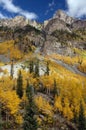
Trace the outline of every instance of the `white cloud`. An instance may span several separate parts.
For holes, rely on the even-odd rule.
[[[51,7],[53,7],[55,4],[54,0],[52,0],[51,4],[50,2],[48,6]]]
[[[36,14],[25,11],[21,11],[21,13],[19,13],[29,19],[37,19],[38,16]]]
[[[22,15],[29,19],[36,19],[37,17],[37,15],[35,13],[26,11],[22,9],[18,6],[14,5],[13,0],[0,0],[0,6],[4,7],[2,8],[11,13],[15,13],[16,15],[16,13],[20,15]]]
[[[86,15],[86,0],[65,0],[67,1],[68,11],[67,9],[68,14],[74,17],[81,17],[85,15]]]
[[[52,2],[48,4],[48,8],[45,13],[46,16],[49,12],[54,10],[55,5],[55,1],[53,0],[52,1]]]

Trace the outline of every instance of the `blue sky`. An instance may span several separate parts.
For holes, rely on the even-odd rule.
[[[51,18],[55,12],[56,11],[59,9],[65,10],[70,16],[77,17],[81,17],[86,15],[86,0],[0,0],[0,18],[8,18],[13,17],[17,15],[22,15],[29,19],[35,19],[40,22],[42,22],[47,19]]]

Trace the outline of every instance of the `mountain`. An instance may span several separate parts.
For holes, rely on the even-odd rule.
[[[1,19],[0,22],[0,26],[6,27],[6,26],[10,28],[15,27],[19,27],[17,26],[22,27],[28,24],[28,20],[26,19],[22,16],[17,16],[12,19]]]
[[[48,53],[57,53],[65,55],[71,55],[75,54],[73,52],[73,48],[85,49],[86,44],[85,40],[86,42],[86,37],[84,36],[85,34],[86,25],[86,21],[84,20],[79,20],[71,17],[67,15],[64,11],[60,10],[58,11],[54,14],[53,18],[49,19],[47,22],[43,22],[48,24],[44,25],[44,29],[47,35],[46,43],[45,44],[45,48],[44,50]]]
[[[53,31],[57,29],[58,30],[66,30],[70,32],[74,30],[82,29],[86,29],[86,20],[84,20],[76,19],[67,15],[64,11],[60,10],[59,10],[54,14],[53,18],[50,19],[47,23],[45,27],[45,30],[50,33],[54,32]]]
[[[30,44],[35,45],[35,46],[40,48],[40,51],[42,51],[42,53],[50,54],[51,53],[58,53],[64,55],[74,55],[73,47],[74,48],[85,49],[86,47],[86,43],[85,41],[86,39],[83,33],[85,34],[86,25],[86,21],[84,20],[79,20],[71,17],[67,15],[64,11],[60,10],[58,10],[51,19],[50,19],[46,21],[45,20],[43,24],[38,23],[35,21],[31,21],[21,16],[17,16],[12,19],[1,19],[0,22],[0,32],[1,34],[3,33],[5,34],[4,35],[0,35],[0,42],[13,39],[15,40],[17,38],[22,37],[22,40],[18,40],[20,41],[16,44],[25,52],[26,50],[26,53]],[[27,43],[23,44],[24,40],[24,37],[27,37],[28,40]],[[21,41],[21,46],[20,44]],[[4,29],[4,32],[3,31]]]
[[[27,123],[30,119],[31,123],[29,125],[25,125],[25,127],[35,126],[32,119],[36,119],[39,127],[37,130],[51,130],[55,129],[60,130],[78,130],[78,126],[83,124],[84,123],[83,119],[85,119],[84,114],[86,111],[86,20],[82,20],[74,18],[69,16],[62,10],[58,10],[53,16],[52,18],[45,21],[41,24],[36,21],[32,21],[25,18],[21,16],[17,16],[11,19],[0,19],[0,100],[1,98],[0,119],[1,121],[0,126],[4,129],[9,130],[13,129],[14,130],[18,129],[23,130],[23,123]],[[26,96],[29,96],[32,102],[27,103],[29,98]],[[82,124],[79,122],[82,114]],[[23,98],[19,98],[21,94],[23,94]],[[33,109],[34,105],[36,105],[36,110]],[[27,104],[31,105],[28,109]],[[30,96],[29,91],[31,94]]]
[[[0,22],[0,27],[4,26],[2,27],[14,28],[19,27],[23,27],[29,24],[30,25],[34,27],[39,29],[40,30],[42,25],[41,24],[36,22],[35,20],[33,21],[29,20],[22,16],[16,16],[16,17],[9,19],[1,19]]]
[[[40,48],[39,51],[42,53],[46,54],[50,54],[54,53],[64,55],[68,55],[72,56],[76,54],[75,53],[74,48],[83,49],[81,50],[86,49],[86,36],[85,38],[86,30],[86,21],[84,20],[76,19],[69,16],[63,11],[62,10],[58,10],[53,16],[52,18],[46,21],[45,20],[43,24],[38,23],[35,21],[31,21],[27,19],[26,19],[22,16],[17,16],[12,19],[1,19],[0,22],[0,41],[3,42],[7,40],[9,40],[14,39],[14,40],[18,46],[20,50],[24,52],[28,52],[30,45]],[[20,39],[17,42],[16,41],[16,39]],[[27,39],[25,42],[25,38]]]
[[[53,18],[57,18],[63,21],[68,24],[72,24],[75,20],[75,19],[67,15],[66,12],[62,11],[63,10],[60,10],[56,11],[56,12],[53,17]]]

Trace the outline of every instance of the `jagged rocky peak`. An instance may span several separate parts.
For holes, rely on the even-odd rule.
[[[34,20],[33,21],[28,19],[23,16],[15,16],[14,18],[8,19],[0,19],[0,26],[11,28],[19,27],[23,27],[29,24],[30,25],[40,30],[42,29],[42,24],[38,23]]]
[[[14,17],[11,21],[14,26],[24,26],[28,24],[28,19],[24,18],[26,17],[21,16],[18,16]]]
[[[11,27],[18,27],[16,26],[22,27],[28,24],[28,21],[25,17],[21,16],[16,16],[16,17],[9,19],[0,19],[0,26],[4,26],[5,28],[5,26],[13,28]]]
[[[64,19],[68,16],[67,15],[63,10],[60,10],[56,11],[53,17],[56,18]]]
[[[60,10],[59,10],[54,14],[53,18],[49,19],[49,20],[44,22],[44,30],[49,34],[50,34],[56,30],[65,30],[70,31],[68,26],[67,25],[67,24],[71,25],[71,22],[72,18],[67,15],[64,11]]]
[[[23,16],[16,16],[12,19],[10,19],[14,22],[21,22],[26,20],[27,19]]]
[[[39,30],[42,30],[43,25],[40,23],[39,24],[36,20],[30,21],[29,19],[29,25],[33,26],[34,27]]]
[[[68,16],[66,12],[62,10],[60,10],[56,11],[56,12],[53,17],[53,18],[57,18],[64,21],[65,23],[70,24],[74,22],[75,20],[75,19],[69,16]]]

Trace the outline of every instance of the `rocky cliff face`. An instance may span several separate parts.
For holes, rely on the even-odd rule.
[[[86,30],[86,20],[77,20],[75,21],[71,24],[71,28],[74,30],[80,30],[78,29],[85,30]]]
[[[66,14],[64,11],[60,10],[59,10],[54,14],[53,18],[46,22],[48,23],[43,25],[46,25],[44,27],[45,31],[51,33],[56,30],[65,30],[70,31],[71,24],[76,20]]]
[[[73,48],[85,49],[86,43],[86,21],[84,20],[79,20],[71,17],[67,15],[64,11],[60,10],[58,11],[54,14],[53,18],[49,19],[49,20],[44,22],[44,31],[45,31],[47,36],[46,39],[44,50],[44,52],[49,53],[47,54],[52,53],[57,53],[65,55],[74,55]]]
[[[2,27],[14,28],[19,27],[23,27],[27,25],[30,25],[40,30],[41,30],[42,26],[42,24],[38,23],[34,20],[34,21],[29,20],[22,16],[17,16],[11,19],[0,19],[0,27],[4,26]]]
[[[21,16],[18,16],[12,19],[6,19],[0,20],[0,42],[2,42],[8,40],[15,39],[13,40],[19,39],[19,40],[16,44],[18,45],[20,49],[27,52],[28,49],[30,45],[34,45],[36,47],[40,47],[40,51],[42,51],[42,53],[46,53],[48,54],[53,53],[57,53],[65,55],[74,55],[73,48],[86,49],[86,21],[80,20],[75,19],[67,15],[64,11],[60,10],[56,12],[52,18],[46,21],[45,20],[43,24],[38,23],[35,21],[31,21]]]
[[[50,19],[44,22],[44,27],[45,31],[51,33],[56,30],[66,30],[70,32],[73,30],[84,29],[86,29],[86,20],[81,20],[73,18],[67,15],[64,11],[60,10],[59,10],[54,14],[53,18]]]
[[[10,28],[15,27],[22,27],[28,24],[28,20],[26,19],[22,16],[17,16],[12,19],[1,19],[0,22],[0,26],[6,27],[6,26]]]
[[[67,15],[64,11],[60,10],[59,10],[54,14],[53,18],[57,18],[63,21],[68,24],[72,24],[75,20],[75,19]]]

